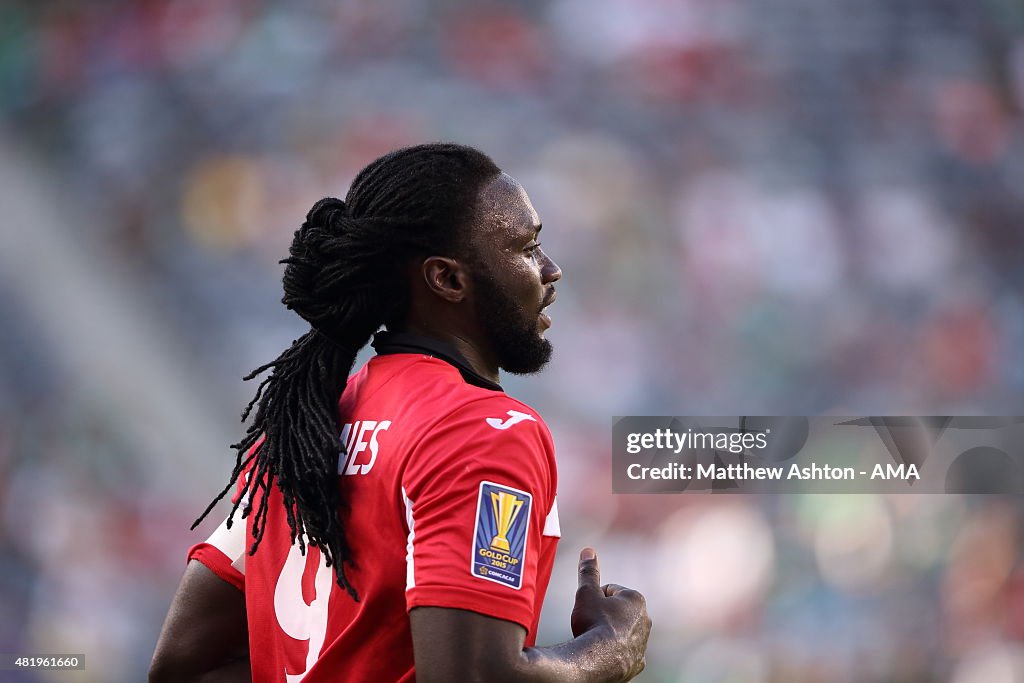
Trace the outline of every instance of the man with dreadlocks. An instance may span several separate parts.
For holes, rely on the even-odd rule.
[[[583,549],[571,625],[574,639],[552,647],[535,647],[537,624],[560,533],[555,501],[556,469],[550,432],[534,410],[502,392],[498,372],[535,373],[550,359],[551,345],[544,337],[560,269],[539,247],[540,221],[523,188],[480,151],[459,145],[431,144],[394,151],[358,173],[344,201],[327,197],[314,205],[294,237],[284,275],[284,303],[312,327],[278,358],[254,371],[247,380],[269,371],[242,417],[254,411],[228,485],[217,500],[235,487],[233,512],[208,541],[195,547],[156,648],[150,681],[259,681],[624,681],[642,671],[650,623],[641,594],[612,584],[601,586],[594,550]],[[357,352],[372,338],[377,355],[349,378]],[[232,515],[240,509],[245,524],[232,524]]]

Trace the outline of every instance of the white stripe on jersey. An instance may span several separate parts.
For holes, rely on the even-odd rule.
[[[408,528],[406,564],[407,562],[406,590],[415,587],[414,562],[414,526],[413,509],[414,503],[408,497],[405,489],[402,487],[401,491],[406,513],[406,520]]]
[[[235,569],[244,575],[246,531],[247,527],[246,521],[239,516],[234,520],[231,528],[227,528],[227,519],[213,532],[206,542],[215,547],[227,556]]]
[[[551,509],[545,520],[542,534],[546,536],[555,537],[560,537],[560,525],[557,507],[557,496],[553,501]]]

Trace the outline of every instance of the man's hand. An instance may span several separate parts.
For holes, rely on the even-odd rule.
[[[600,573],[596,552],[590,547],[582,549],[579,562],[579,585],[571,618],[571,626],[574,637],[578,638],[591,631],[600,633],[611,641],[612,645],[620,656],[625,670],[625,681],[633,678],[644,669],[646,648],[652,622],[647,613],[645,597],[637,591],[614,584],[600,585]]]
[[[410,613],[417,680],[426,683],[437,681],[471,681],[548,683],[619,683],[630,680],[644,669],[647,640],[651,626],[643,597],[639,592],[614,585],[601,586],[595,551],[587,547],[581,554],[579,584],[572,620],[573,640],[548,647],[524,647],[526,630],[518,624],[465,610],[434,607],[416,607]]]

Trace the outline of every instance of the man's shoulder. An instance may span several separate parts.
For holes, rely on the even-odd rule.
[[[507,431],[518,425],[532,425],[546,429],[546,425],[538,411],[522,401],[505,393],[479,389],[479,393],[467,394],[469,400],[452,410],[448,416],[449,421],[462,422],[477,421],[496,431]]]
[[[442,445],[447,448],[452,444],[458,444],[463,453],[478,451],[482,453],[492,453],[494,448],[509,455],[522,450],[540,455],[553,453],[553,444],[549,429],[540,414],[525,403],[504,393],[480,389],[480,393],[474,393],[470,399],[455,405],[450,405],[434,422],[420,444],[429,447]]]
[[[539,414],[523,402],[500,392],[488,392],[456,407],[449,409],[421,433],[410,453],[410,481],[422,483],[422,477],[426,472],[443,487],[454,481],[490,481],[527,490],[544,492],[545,496],[552,496],[555,466],[553,441],[547,426]],[[420,491],[414,483],[409,494]]]

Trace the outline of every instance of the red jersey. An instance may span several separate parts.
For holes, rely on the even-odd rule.
[[[324,566],[318,549],[309,549],[304,557],[291,543],[280,492],[273,487],[266,530],[257,554],[246,557],[252,523],[222,527],[188,554],[246,593],[253,681],[414,681],[414,664],[408,610],[420,605],[464,609],[521,624],[527,631],[527,644],[532,646],[560,532],[555,501],[557,478],[551,435],[537,412],[499,390],[468,383],[456,365],[424,353],[396,353],[373,357],[348,383],[340,402],[344,455],[339,457],[338,482],[346,507],[341,517],[353,555],[345,571],[360,596],[357,603],[336,584],[333,569]]]

